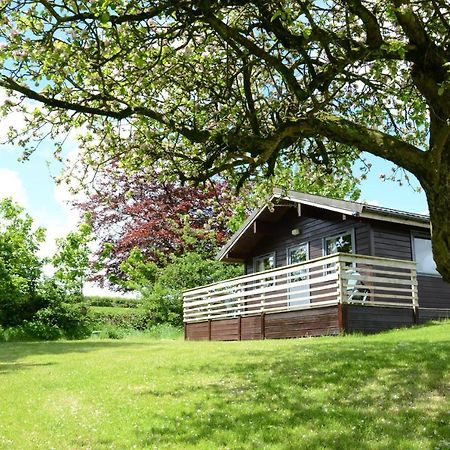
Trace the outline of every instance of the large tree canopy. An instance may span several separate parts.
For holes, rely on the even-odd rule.
[[[125,167],[134,168],[152,164],[185,180],[204,180],[218,173],[229,173],[238,184],[254,174],[272,173],[277,161],[299,165],[306,159],[329,167],[344,162],[363,150],[386,159],[415,174],[427,194],[433,228],[433,249],[439,272],[450,282],[450,4],[443,0],[361,0],[331,1],[203,0],[193,1],[157,0],[152,2],[112,0],[0,1],[1,86],[46,106],[31,113],[28,137],[85,125],[83,143],[85,163],[93,165],[117,156]],[[27,135],[21,132],[19,141],[27,146]],[[16,106],[29,108],[28,101]]]

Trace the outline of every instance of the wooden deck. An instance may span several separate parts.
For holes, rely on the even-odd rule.
[[[418,317],[416,262],[349,254],[336,254],[302,263],[244,276],[189,290],[184,293],[184,311],[185,339],[190,340],[228,340],[282,338],[339,334],[345,331],[375,332],[401,326],[409,326],[416,322]]]

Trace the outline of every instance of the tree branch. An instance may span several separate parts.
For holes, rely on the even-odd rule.
[[[237,30],[229,26],[222,21],[218,19],[208,10],[204,15],[204,19],[227,43],[231,40],[243,46],[253,55],[263,60],[278,71],[285,81],[287,85],[291,90],[298,100],[304,101],[308,98],[308,94],[301,87],[292,71],[277,58],[268,53],[260,47],[255,44]]]
[[[172,131],[178,132],[184,136],[192,142],[198,143],[202,143],[206,141],[210,134],[208,131],[195,130],[180,126],[172,119],[167,119],[165,115],[149,108],[139,106],[132,108],[128,106],[120,110],[105,109],[100,107],[87,106],[82,104],[48,97],[25,86],[20,84],[10,77],[4,76],[0,78],[0,86],[21,93],[30,99],[38,101],[47,106],[64,110],[71,110],[80,113],[111,118],[121,120],[137,115],[148,117],[167,127]]]
[[[356,148],[361,151],[366,151],[374,155],[388,160],[415,174],[419,179],[425,175],[429,169],[427,165],[427,153],[408,143],[388,134],[333,115],[323,113],[315,117],[292,120],[283,124],[271,135],[263,139],[247,136],[241,136],[229,139],[230,144],[239,145],[244,148],[250,146],[258,149],[259,153],[255,161],[255,166],[259,166],[267,161],[276,152],[284,148],[288,148],[299,139],[303,137],[321,137]]]

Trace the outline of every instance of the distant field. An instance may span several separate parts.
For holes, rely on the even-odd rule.
[[[97,340],[38,343],[0,343],[0,449],[128,449],[132,448],[189,449],[450,449],[450,321],[442,324],[369,336],[329,337],[297,340],[224,342],[188,342],[135,338],[119,341]]]

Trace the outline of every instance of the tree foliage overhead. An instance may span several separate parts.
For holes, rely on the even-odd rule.
[[[344,163],[363,150],[387,159],[416,175],[427,195],[433,227],[433,248],[439,271],[450,281],[450,13],[450,4],[442,0],[392,0],[300,1],[234,0],[206,1],[161,0],[152,2],[110,0],[2,1],[0,35],[2,39],[0,85],[45,105],[46,109],[34,111],[29,124],[30,133],[66,130],[84,124],[87,129],[83,142],[85,162],[91,166],[114,156],[125,166],[131,169],[153,164],[184,179],[204,180],[217,173],[227,173],[239,184],[252,175],[273,172],[277,160],[290,165],[308,160],[327,168]],[[27,146],[27,137],[21,134],[19,141]]]

